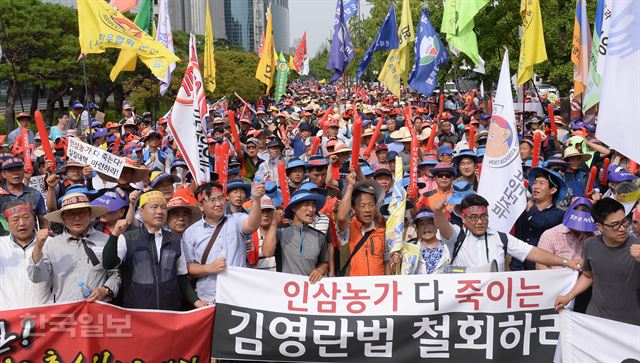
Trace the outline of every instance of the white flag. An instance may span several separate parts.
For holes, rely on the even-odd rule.
[[[156,39],[166,47],[170,52],[174,53],[174,49],[168,5],[168,0],[160,0],[158,4],[159,8],[157,32]],[[167,70],[166,75],[163,79],[159,78],[160,84],[160,94],[163,95],[165,94],[170,85],[171,75],[176,66],[175,62],[170,64]]]
[[[562,363],[603,362],[637,362],[640,358],[640,326],[633,325],[565,310],[560,313],[560,341],[562,356]]]
[[[499,79],[496,96],[493,105],[493,110],[485,152],[478,193],[489,201],[489,227],[495,231],[508,232],[522,212],[526,207],[526,195],[523,182],[523,175],[519,150],[518,135],[513,104],[513,95],[511,91],[509,69],[508,53],[505,48],[505,53]]]
[[[640,144],[637,139],[640,134],[640,102],[638,102],[638,87],[640,80],[640,2],[636,0],[617,0],[611,2],[610,22],[606,54],[599,57],[598,62],[604,58],[604,68],[602,74],[602,80],[596,137],[613,149],[623,154],[636,162],[640,162]]]
[[[300,75],[306,76],[309,75],[309,57],[307,56],[305,56],[303,63],[303,67],[300,73]]]
[[[175,102],[168,120],[168,127],[175,140],[182,155],[197,184],[202,184],[210,180],[210,168],[205,117],[208,109],[204,89],[204,84],[198,63],[195,40],[195,36],[190,34],[189,63]]]

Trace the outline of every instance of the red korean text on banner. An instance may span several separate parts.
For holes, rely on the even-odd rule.
[[[162,362],[209,362],[210,357],[214,307],[185,312],[178,312],[123,309],[109,304],[99,303],[75,302],[69,303],[0,311],[0,359],[4,362],[137,362],[141,363]]]
[[[278,171],[278,180],[279,184],[282,194],[283,206],[285,207],[289,204],[290,200],[290,195],[287,178],[286,173],[286,169],[285,162],[282,160],[279,162],[277,167]]]
[[[36,109],[34,116],[36,123],[38,131],[42,140],[49,140],[49,137],[43,117],[40,111]],[[55,158],[51,146],[50,142],[42,142],[42,148],[44,152],[46,160],[52,162],[52,166],[48,171],[55,173],[57,168]]]

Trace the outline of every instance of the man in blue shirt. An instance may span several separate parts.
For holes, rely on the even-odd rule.
[[[19,127],[10,132],[7,138],[7,144],[11,147],[14,143],[16,139],[20,137],[22,129],[28,129],[30,123],[31,117],[26,113],[22,112],[17,115],[16,119],[19,125]],[[28,130],[29,145],[35,145],[35,137],[32,131]]]
[[[246,251],[245,236],[249,236],[259,228],[261,220],[261,199],[265,194],[264,182],[253,183],[251,192],[252,206],[249,214],[242,213],[226,214],[226,200],[221,186],[217,183],[207,183],[200,186],[195,192],[200,208],[203,213],[203,218],[193,224],[183,233],[182,244],[189,274],[193,278],[197,278],[196,289],[199,299],[212,303],[216,301],[217,274],[225,271],[228,266],[246,267]],[[214,236],[216,229],[218,234]],[[212,242],[212,237],[216,237]]]
[[[524,241],[533,246],[537,246],[540,238],[543,232],[562,223],[564,212],[555,205],[555,201],[560,201],[564,199],[567,191],[567,186],[561,175],[556,172],[540,167],[536,167],[531,170],[529,174],[529,189],[534,197],[528,203],[527,208],[521,215],[516,222],[514,236]],[[530,261],[521,262],[512,258],[510,265],[510,270],[514,271],[523,270],[535,270],[535,263]]]

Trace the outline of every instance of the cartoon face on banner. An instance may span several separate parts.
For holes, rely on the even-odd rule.
[[[510,164],[518,154],[518,149],[515,144],[517,139],[516,133],[506,119],[499,115],[493,115],[492,118],[488,133],[488,139],[486,144],[485,157],[492,167],[503,167]]]

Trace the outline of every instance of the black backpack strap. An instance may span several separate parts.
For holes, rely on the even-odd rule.
[[[508,238],[507,234],[502,232],[498,232],[498,234],[500,238],[503,245],[503,248],[505,260],[506,260],[508,247]]]
[[[355,254],[359,251],[371,234],[373,233],[374,229],[373,229],[366,232],[365,233],[359,241],[354,248],[354,250],[350,253],[349,257],[342,268],[339,271],[337,276],[345,276],[346,271],[349,267],[352,259]]]
[[[461,228],[456,241],[454,245],[454,249],[453,254],[451,260],[451,265],[454,262],[461,248],[463,243],[466,238],[466,234],[464,230]]]

